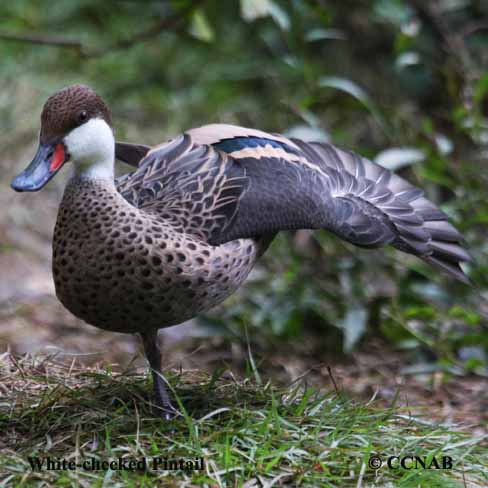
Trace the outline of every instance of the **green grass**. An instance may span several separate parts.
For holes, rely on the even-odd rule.
[[[212,377],[198,371],[170,372],[168,376],[184,409],[181,417],[169,423],[154,418],[149,400],[150,384],[144,375],[113,373],[110,369],[71,367],[52,358],[31,357],[13,358],[7,353],[0,357],[0,486],[127,486],[132,487],[175,486],[314,486],[337,487],[359,486],[445,487],[488,486],[488,460],[487,437],[458,431],[451,427],[436,425],[425,419],[414,418],[406,411],[394,406],[387,408],[374,402],[358,403],[337,392],[322,394],[299,383],[287,387],[278,387],[261,381],[258,375],[239,381],[228,372],[220,372]],[[204,471],[167,471],[147,469],[142,471],[99,470],[32,471],[28,456],[59,458],[78,462],[122,458],[151,461],[154,457],[194,459],[204,457]],[[428,459],[450,456],[453,460],[453,469],[389,469],[386,465],[375,471],[368,467],[368,460],[375,453],[384,459],[388,456],[419,455]]]

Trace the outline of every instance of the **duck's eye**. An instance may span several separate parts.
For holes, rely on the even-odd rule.
[[[78,122],[80,123],[84,123],[88,119],[88,115],[87,111],[83,110],[79,112],[78,117]]]

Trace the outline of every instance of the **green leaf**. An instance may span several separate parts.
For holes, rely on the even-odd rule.
[[[363,335],[366,329],[367,311],[364,306],[357,305],[347,311],[346,315],[343,320],[339,323],[339,327],[342,329],[344,336],[344,352],[351,352],[356,344]]]
[[[412,51],[407,51],[400,54],[397,58],[395,62],[396,67],[400,69],[407,67],[418,65],[421,61],[419,53]]]
[[[282,30],[289,31],[291,23],[290,19],[286,11],[277,4],[273,2],[269,2],[270,4],[270,14],[274,21],[279,25]]]
[[[346,36],[342,30],[336,29],[331,29],[317,28],[313,29],[306,33],[305,38],[307,41],[312,42],[322,40],[345,40]]]
[[[480,79],[476,86],[474,98],[476,102],[480,102],[484,97],[487,92],[488,94],[488,73],[487,71]]]
[[[251,22],[259,18],[267,17],[267,16],[271,15],[272,6],[272,2],[269,0],[241,0],[240,4],[241,8],[241,15],[243,19],[247,22]]]
[[[348,79],[339,77],[329,76],[321,77],[319,81],[319,87],[332,88],[337,89],[349,94],[367,106],[373,105],[369,97],[365,91],[358,85],[354,82]]]
[[[332,76],[326,76],[319,79],[318,83],[319,87],[336,89],[348,94],[363,104],[368,109],[385,132],[389,131],[379,111],[363,88],[362,88],[356,83],[351,80],[345,78]]]
[[[330,137],[326,131],[320,128],[304,124],[298,124],[288,129],[284,134],[288,137],[298,138],[308,142],[330,142]]]
[[[408,166],[423,161],[426,157],[423,151],[417,148],[409,147],[404,147],[400,148],[390,148],[380,152],[374,160],[374,162],[390,170],[394,171],[403,167]]]
[[[470,326],[474,326],[478,325],[481,321],[481,317],[479,313],[475,311],[469,310],[459,305],[455,305],[450,309],[448,313],[450,317],[463,320],[465,322]]]
[[[374,6],[374,10],[377,16],[377,17],[394,25],[400,26],[406,23],[410,18],[411,14],[411,10],[407,4],[397,0],[377,0]]]
[[[202,41],[207,42],[212,42],[214,39],[214,34],[213,30],[206,17],[202,10],[198,10],[192,15],[191,24],[189,31],[194,37]]]

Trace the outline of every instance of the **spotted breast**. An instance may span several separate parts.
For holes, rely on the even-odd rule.
[[[251,270],[260,251],[260,243],[252,239],[238,239],[219,246],[212,246],[192,235],[180,232],[168,223],[147,212],[142,212],[101,181],[81,180],[74,179],[66,188],[56,224],[53,241],[53,272],[57,296],[66,308],[78,317],[101,328],[122,332],[138,332],[170,326],[191,318],[223,301],[239,287]]]

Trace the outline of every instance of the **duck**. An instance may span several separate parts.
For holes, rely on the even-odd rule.
[[[371,248],[390,246],[419,258],[464,283],[470,283],[460,264],[471,261],[463,236],[448,220],[447,215],[425,196],[423,191],[387,169],[355,153],[324,142],[310,142],[260,130],[225,124],[211,124],[189,130],[155,147],[115,141],[111,112],[102,98],[90,87],[78,83],[61,89],[48,98],[42,109],[38,149],[31,163],[10,184],[18,193],[39,191],[66,165],[71,165],[71,176],[67,182],[59,208],[53,236],[52,270],[57,298],[70,312],[87,323],[102,329],[139,335],[151,370],[157,416],[169,419],[179,414],[161,369],[162,356],[158,341],[159,329],[179,324],[221,303],[239,288],[278,232],[302,229],[323,229],[358,247]],[[129,164],[134,169],[116,179],[114,172],[116,159]]]

